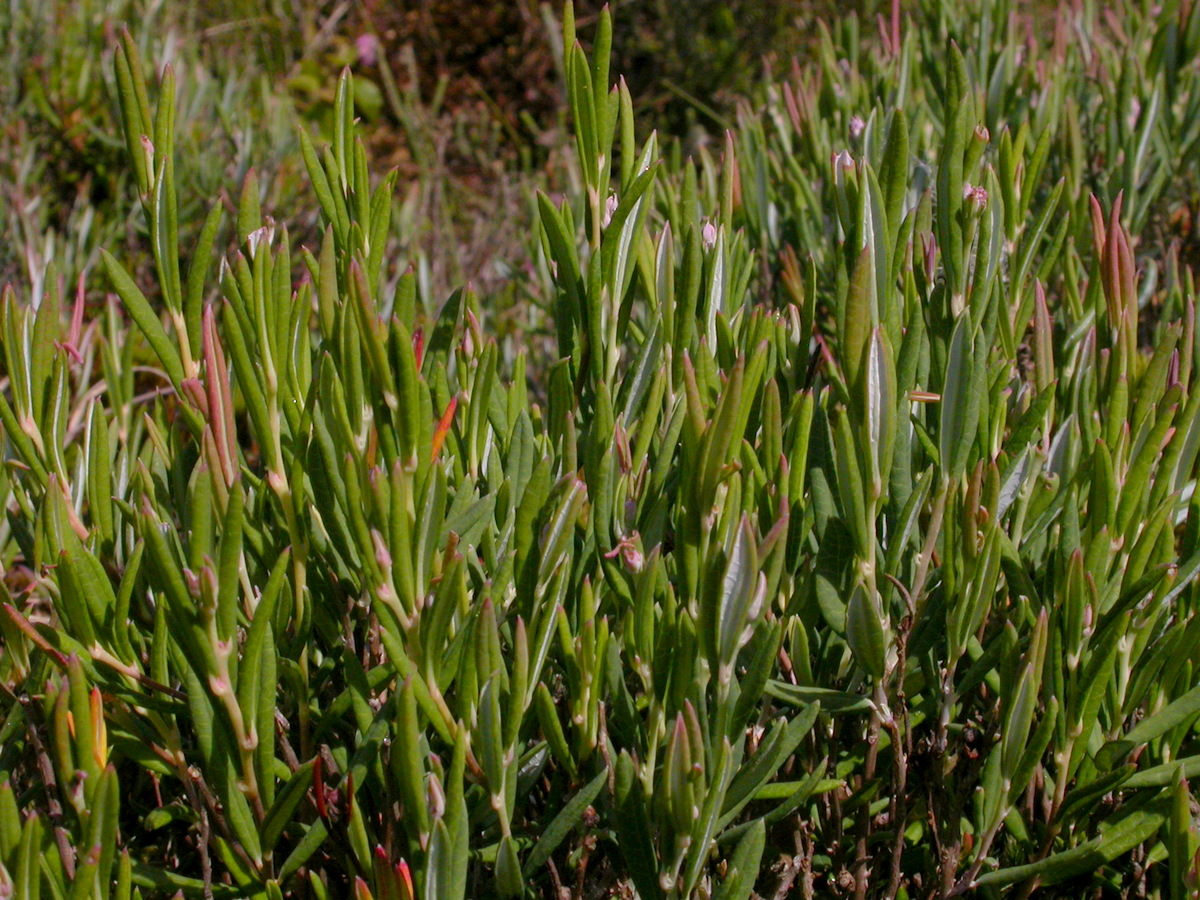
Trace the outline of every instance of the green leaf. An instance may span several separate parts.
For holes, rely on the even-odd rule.
[[[847,606],[846,619],[846,640],[856,659],[866,672],[876,679],[883,677],[886,667],[885,622],[878,595],[860,583],[855,586]]]
[[[109,764],[99,776],[99,782],[95,790],[93,805],[87,825],[87,834],[84,845],[90,849],[75,872],[71,894],[72,900],[91,900],[96,882],[109,885],[115,859],[120,803],[120,788],[115,769]]]
[[[544,591],[551,579],[570,552],[575,524],[582,510],[587,497],[586,484],[578,479],[573,479],[567,486],[552,517],[543,532],[541,540],[541,553],[537,579],[538,591]]]
[[[541,868],[566,837],[579,825],[588,809],[594,802],[607,781],[608,775],[607,770],[602,770],[572,796],[544,829],[526,860],[523,870],[524,876],[528,880]]]
[[[797,707],[804,707],[819,703],[822,709],[828,712],[843,713],[870,712],[874,709],[874,705],[868,697],[860,695],[826,688],[795,685],[780,681],[772,680],[766,684],[766,693],[776,699]]]
[[[941,407],[941,423],[939,431],[939,452],[945,478],[957,480],[963,476],[979,418],[981,399],[975,374],[975,340],[969,312],[964,312],[957,321],[951,342],[947,363]]]
[[[424,766],[422,761],[421,732],[413,682],[410,677],[401,684],[396,720],[394,724],[395,738],[392,754],[392,771],[403,802],[406,828],[411,828],[422,845],[428,841],[431,827],[429,812],[424,789]]]
[[[718,682],[724,684],[731,680],[738,652],[748,641],[753,631],[753,622],[758,618],[765,596],[765,580],[759,571],[759,563],[755,535],[748,516],[744,514],[740,520],[722,579],[714,623],[716,627],[715,644],[718,667]]]
[[[1161,736],[1170,730],[1195,719],[1200,713],[1200,685],[1175,700],[1159,711],[1143,719],[1121,738],[1106,743],[1096,754],[1095,763],[1098,769],[1107,769],[1138,747]]]
[[[182,392],[181,386],[185,376],[181,360],[175,347],[170,340],[161,322],[145,296],[120,263],[102,247],[100,252],[110,280],[129,314],[147,339],[176,391]]]
[[[1172,791],[1170,814],[1164,842],[1167,847],[1171,897],[1186,897],[1188,893],[1188,882],[1194,875],[1196,834],[1191,814],[1192,797],[1186,780],[1181,771]]]
[[[639,895],[647,900],[664,900],[658,874],[658,863],[651,836],[647,805],[641,782],[636,775],[633,761],[626,751],[622,751],[617,760],[615,778],[615,802],[616,816],[613,824],[618,836],[618,847]]]
[[[524,880],[522,876],[516,848],[516,844],[512,836],[507,834],[501,837],[497,855],[495,872],[496,882],[501,897],[521,897],[524,891]]]
[[[151,134],[151,117],[142,61],[136,43],[127,28],[122,30],[120,51],[116,55],[116,64],[118,91],[128,154],[134,168],[139,193],[145,196],[151,187],[149,171],[141,139]]]
[[[193,359],[200,358],[202,333],[201,320],[205,283],[209,269],[213,250],[223,214],[223,206],[220,202],[212,205],[201,229],[188,271],[183,309],[190,352]]]
[[[20,842],[16,849],[15,864],[12,874],[12,897],[20,897],[26,900],[40,900],[42,879],[39,862],[42,856],[42,839],[43,827],[40,814],[35,808],[26,818],[20,836]]]
[[[852,271],[846,300],[844,306],[844,316],[840,333],[841,362],[846,384],[853,387],[860,384],[862,370],[865,365],[872,331],[878,319],[875,292],[876,279],[869,247],[864,247],[858,256]]]
[[[1096,869],[1146,841],[1156,833],[1167,817],[1169,808],[1166,800],[1160,800],[1109,818],[1098,837],[1069,850],[1062,851],[1031,863],[1003,868],[983,875],[976,882],[976,886],[1001,886],[1023,882],[1036,877],[1044,885],[1052,885],[1064,880]]]
[[[808,705],[789,722],[778,720],[761,740],[757,751],[735,774],[726,793],[718,828],[728,825],[737,815],[780,770],[815,724],[821,708],[819,701]]]
[[[755,820],[749,829],[741,839],[728,863],[724,880],[714,895],[714,900],[749,900],[759,873],[759,869],[765,845],[766,830],[764,822],[761,818]]]
[[[293,773],[282,790],[277,795],[274,802],[266,812],[261,829],[261,837],[263,852],[268,854],[272,852],[288,826],[293,824],[295,811],[313,785],[313,770],[315,766],[315,760],[309,760]]]

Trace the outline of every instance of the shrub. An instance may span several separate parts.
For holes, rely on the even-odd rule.
[[[117,297],[93,324],[66,312],[53,280],[35,310],[6,292],[0,312],[7,388],[0,409],[7,449],[0,761],[0,881],[14,897],[466,897],[566,894],[659,897],[1014,895],[1053,885],[1067,895],[1185,896],[1196,889],[1197,633],[1199,396],[1193,281],[1173,252],[1138,263],[1135,232],[1190,174],[1200,7],[1175,5],[1150,15],[1129,4],[1109,31],[1087,10],[1059,16],[1080,40],[1022,44],[1005,2],[974,16],[939,2],[920,30],[885,20],[883,52],[858,56],[855,24],[825,35],[817,65],[776,86],[715,155],[685,162],[636,137],[629,89],[609,86],[609,16],[601,15],[590,58],[576,42],[570,6],[563,27],[580,190],[560,203],[541,194],[538,266],[554,299],[554,358],[544,362],[489,337],[484,304],[464,290],[426,317],[411,272],[395,277],[386,260],[394,174],[373,185],[353,120],[350,77],[339,80],[331,146],[300,145],[325,226],[321,246],[293,252],[286,230],[263,218],[252,178],[236,208],[236,246],[212,272],[223,207],[214,205],[181,267],[173,150],[174,76],[166,70],[153,113],[136,47],[127,36],[115,61],[130,168],[146,214],[156,277],[140,283],[108,252],[103,267]]]

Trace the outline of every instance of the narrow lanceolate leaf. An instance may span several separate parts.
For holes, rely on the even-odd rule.
[[[1104,745],[1097,754],[1095,761],[1098,768],[1106,769],[1139,746],[1160,736],[1172,729],[1200,717],[1200,687],[1196,687],[1154,714],[1143,719],[1132,729],[1122,737]]]
[[[1112,819],[1107,828],[1103,828],[1100,835],[1074,848],[1050,855],[1036,862],[1003,868],[984,875],[975,883],[980,886],[1001,886],[1037,878],[1041,884],[1050,885],[1082,873],[1091,871],[1127,852],[1155,834],[1166,819],[1168,811],[1165,800],[1159,800]]]
[[[766,840],[766,829],[763,819],[759,818],[754,821],[750,828],[741,839],[728,863],[725,878],[714,896],[715,900],[748,900],[752,895],[754,886],[758,875]]]
[[[96,882],[106,885],[111,883],[113,863],[116,857],[116,846],[120,800],[120,790],[115,769],[109,765],[99,777],[95,798],[95,806],[91,811],[84,846],[88,848],[76,873],[71,892],[71,900],[82,900],[93,897]]]
[[[749,639],[763,602],[765,593],[765,580],[758,570],[759,563],[754,532],[747,516],[742,515],[729,556],[729,561],[722,578],[715,622],[717,630],[715,644],[717,655],[719,684],[727,684],[732,675],[732,668],[739,650]]]
[[[841,355],[844,375],[848,387],[860,384],[862,370],[867,363],[872,330],[878,320],[875,293],[875,274],[868,248],[863,248],[854,265],[844,310],[844,319],[840,333]]]
[[[13,897],[22,897],[28,900],[39,900],[41,894],[42,876],[40,867],[43,827],[40,814],[34,809],[25,821],[15,855],[15,865],[11,874]]]
[[[872,497],[881,497],[890,474],[893,445],[896,434],[896,374],[889,340],[882,326],[877,326],[873,331],[866,354],[863,387],[865,395],[866,444],[865,448],[870,467]]]
[[[1167,845],[1171,896],[1188,896],[1188,882],[1195,879],[1195,848],[1197,836],[1191,812],[1192,797],[1188,783],[1180,771],[1178,779],[1172,791],[1170,816],[1163,842]]]
[[[539,682],[534,695],[534,707],[543,736],[556,760],[564,767],[573,780],[576,774],[576,764],[561,724],[550,692],[544,683]]]
[[[726,825],[779,774],[780,768],[785,765],[803,739],[809,734],[821,711],[820,700],[814,700],[789,722],[783,719],[777,720],[764,735],[753,757],[745,761],[733,776],[723,802],[722,815],[717,827],[722,828]]]
[[[974,114],[974,99],[969,93],[963,95],[956,108],[947,109],[945,134],[938,173],[937,190],[937,238],[942,248],[950,289],[956,295],[962,295],[965,285],[965,264],[963,230],[958,216],[963,208],[964,159]]]
[[[966,467],[970,446],[974,439],[982,399],[978,394],[979,385],[975,376],[975,339],[969,313],[964,312],[957,322],[951,342],[945,377],[945,386],[941,402],[940,453],[943,478],[960,479]]]
[[[615,778],[616,819],[613,825],[618,835],[621,854],[630,876],[640,895],[645,898],[663,899],[663,891],[658,878],[658,862],[651,833],[646,799],[641,782],[635,775],[633,761],[625,750],[617,759]]]
[[[178,352],[168,336],[161,322],[143,293],[124,268],[108,251],[102,249],[101,254],[109,277],[130,316],[136,323],[158,358],[173,386],[180,391],[184,376],[183,366]]]
[[[221,203],[215,203],[211,208],[202,227],[195,249],[191,264],[188,270],[184,300],[184,315],[191,356],[198,359],[201,351],[201,314],[206,280],[210,265],[213,250],[223,214],[223,207]]]
[[[541,553],[537,579],[539,590],[549,584],[551,578],[563,562],[570,550],[570,544],[575,524],[586,499],[586,486],[582,481],[574,480],[563,494],[558,506],[543,533]]]
[[[884,197],[884,205],[889,232],[889,245],[894,247],[904,213],[904,203],[907,186],[909,162],[909,124],[903,108],[897,108],[892,114],[883,161],[879,175],[879,181]]]
[[[846,613],[846,639],[857,660],[866,672],[876,678],[883,677],[886,664],[885,627],[883,612],[878,601],[878,595],[862,584],[854,588],[848,603]]]
[[[395,726],[396,732],[393,761],[393,770],[398,777],[400,793],[403,800],[407,818],[423,844],[428,840],[430,828],[429,814],[424,794],[424,767],[421,761],[420,736],[420,724],[412,679],[406,679],[401,688]]]
[[[421,414],[421,383],[411,336],[404,324],[398,317],[393,316],[391,323],[390,348],[390,357],[396,372],[396,379],[393,400],[396,404],[402,463],[408,471],[415,471],[417,464],[417,445],[422,431]],[[392,368],[380,362],[389,373]],[[431,343],[430,352],[434,349]]]
[[[114,492],[111,460],[110,437],[105,409],[99,401],[95,401],[91,407],[86,436],[86,451],[88,463],[88,499],[92,523],[98,534],[102,548],[110,548],[116,536],[112,499]]]
[[[121,40],[121,49],[116,56],[116,67],[118,91],[129,158],[133,165],[139,194],[145,195],[151,188],[151,177],[141,145],[142,137],[151,134],[151,118],[142,60],[135,41],[127,29],[122,29]]]
[[[540,869],[563,841],[579,824],[600,793],[607,780],[608,771],[601,771],[589,782],[580,789],[562,808],[541,834],[536,845],[527,858],[522,871],[527,879]]]
[[[731,450],[741,438],[736,433],[735,422],[740,420],[740,410],[746,399],[743,395],[745,362],[740,358],[735,364],[723,390],[711,423],[706,430],[700,452],[699,469],[693,488],[699,510],[707,516],[713,503],[722,472],[731,455]]]
[[[262,825],[262,844],[264,853],[270,853],[282,836],[286,827],[293,823],[296,810],[312,785],[315,760],[310,760],[294,772],[283,788],[277,795],[274,803],[267,812]]]

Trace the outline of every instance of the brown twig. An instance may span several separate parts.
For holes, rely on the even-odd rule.
[[[58,795],[58,787],[52,762],[41,740],[34,722],[28,721],[27,732],[37,760],[37,765],[45,787],[49,817],[54,824],[55,840],[67,879],[73,880],[75,872],[75,856],[67,830],[63,824],[63,807]]]
[[[204,895],[205,900],[213,900],[212,879],[213,870],[209,849],[212,834],[207,805],[201,800],[189,771],[185,769],[179,774],[192,809],[197,813],[198,838],[197,847],[200,858]]]
[[[901,719],[897,722],[895,715],[891,715],[885,723],[891,737],[893,749],[893,779],[891,803],[889,812],[890,824],[894,832],[890,873],[885,898],[892,900],[898,895],[902,874],[902,858],[905,842],[904,834],[908,815],[908,760],[911,754],[911,733],[908,727],[906,697],[904,687],[907,665],[907,642],[913,621],[911,598],[901,590],[911,613],[902,619],[897,634],[897,665],[895,671],[896,703]]]
[[[869,802],[863,802],[859,807],[856,818],[856,833],[854,884],[854,900],[865,900],[871,873],[868,854],[868,844],[872,829],[872,823]],[[867,733],[867,751],[860,783],[861,789],[865,790],[874,777],[878,759],[878,748],[879,734],[882,722],[880,710],[886,708],[886,689],[882,683],[875,685],[875,709],[871,715]]]

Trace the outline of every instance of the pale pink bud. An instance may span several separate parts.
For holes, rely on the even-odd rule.
[[[378,41],[374,35],[369,33],[365,33],[358,36],[355,41],[355,45],[359,61],[363,66],[373,66],[376,61],[379,46]]]
[[[963,191],[963,199],[973,207],[975,212],[981,212],[986,208],[988,201],[988,194],[986,189],[981,186],[974,186],[968,183],[964,182]]]
[[[611,220],[612,216],[617,208],[619,201],[615,194],[609,196],[606,202],[605,209],[602,219],[602,227],[607,228]]]

